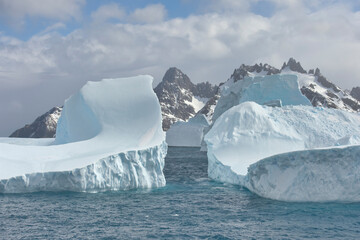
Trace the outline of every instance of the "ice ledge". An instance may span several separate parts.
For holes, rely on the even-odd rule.
[[[0,193],[17,193],[47,191],[66,191],[89,192],[100,192],[112,190],[125,190],[137,188],[152,188],[165,186],[166,182],[163,172],[164,165],[164,161],[167,151],[167,145],[164,141],[162,144],[142,150],[137,150],[124,152],[101,159],[92,164],[69,171],[33,173],[2,180],[0,180]]]

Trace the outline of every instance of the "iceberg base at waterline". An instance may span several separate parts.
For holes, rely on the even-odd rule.
[[[360,115],[339,110],[318,108],[307,106],[296,106],[274,107],[261,106],[253,102],[245,102],[230,109],[220,116],[205,138],[208,148],[208,171],[209,177],[215,180],[243,186],[263,197],[285,201],[321,201],[360,201],[360,144],[359,140],[360,132]]]
[[[14,193],[44,191],[78,191],[95,192],[111,190],[123,190],[137,188],[163,187],[166,183],[163,173],[164,161],[167,150],[164,133],[161,126],[161,112],[159,103],[155,94],[152,89],[152,76],[139,76],[130,78],[118,79],[106,79],[99,82],[89,82],[77,93],[65,101],[64,108],[59,121],[55,140],[20,139],[0,138],[0,193]]]

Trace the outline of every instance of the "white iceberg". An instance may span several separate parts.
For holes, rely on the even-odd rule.
[[[358,173],[360,162],[360,146],[348,148],[336,147],[348,143],[360,145],[360,118],[358,114],[332,109],[315,108],[308,106],[295,106],[273,107],[262,106],[252,102],[245,102],[228,110],[220,116],[205,137],[208,148],[208,154],[209,164],[208,169],[209,177],[218,181],[241,185],[262,196],[274,199],[290,201],[308,201],[359,200],[360,192],[352,189],[359,189],[360,177]],[[322,191],[313,190],[321,186]],[[338,189],[333,189],[332,185]],[[321,150],[314,149],[326,148]]]
[[[199,114],[191,118],[187,122],[179,121],[172,125],[171,125],[170,129],[166,132],[166,141],[169,146],[195,147],[200,147],[203,139],[203,135],[204,129],[210,125],[204,114]]]
[[[116,79],[106,79],[99,82],[89,82],[76,94],[66,100],[62,114],[59,120],[55,140],[40,140],[1,138],[0,143],[0,193],[8,193],[42,191],[86,191],[91,192],[137,188],[147,188],[164,186],[166,182],[163,174],[164,160],[167,150],[164,133],[161,126],[161,112],[158,100],[152,89],[152,76],[139,76],[130,78]]]

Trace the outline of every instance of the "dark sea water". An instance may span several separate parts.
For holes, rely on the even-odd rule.
[[[147,190],[140,190],[91,194],[85,193],[43,193],[0,195],[0,239],[159,239],[317,239],[360,239],[360,203],[343,204],[339,203],[289,203],[263,199],[240,187],[214,182],[207,178],[207,161],[206,154],[201,152],[196,148],[169,148],[164,172],[167,180],[167,186],[161,189]]]

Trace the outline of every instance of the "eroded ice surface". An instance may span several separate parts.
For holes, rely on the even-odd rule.
[[[89,82],[77,93],[65,101],[63,112],[59,120],[55,140],[34,141],[21,139],[0,139],[0,192],[54,191],[61,190],[86,191],[98,191],[137,188],[157,187],[165,185],[165,179],[162,171],[167,148],[165,141],[165,135],[161,127],[161,112],[157,97],[152,89],[152,76],[139,76],[130,78],[116,79],[106,79],[99,82]]]
[[[331,109],[315,108],[308,106],[295,106],[273,107],[262,106],[252,102],[245,102],[230,109],[220,116],[206,136],[205,140],[208,146],[209,171],[209,177],[219,181],[243,185],[262,196],[281,200],[304,201],[359,200],[353,196],[354,191],[349,189],[346,195],[346,190],[352,185],[359,185],[359,178],[356,172],[360,162],[359,147],[353,147],[351,153],[341,148],[337,149],[336,146],[352,144],[360,144],[360,115],[353,113]],[[332,184],[339,187],[343,185],[343,192],[335,190],[325,195],[327,190],[331,191]],[[312,195],[314,186],[322,186],[324,191],[318,191],[318,195]],[[276,161],[281,153],[288,153],[290,157],[281,154],[282,164],[277,165]],[[324,174],[328,170],[336,174]],[[256,162],[266,158],[261,164]],[[312,150],[320,148],[328,148],[323,150]],[[347,157],[341,158],[342,153]],[[248,166],[252,166],[248,173]],[[308,191],[310,194],[301,194]]]

